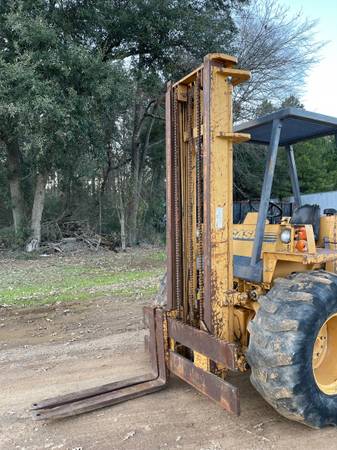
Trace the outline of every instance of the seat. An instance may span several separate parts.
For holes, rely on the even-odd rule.
[[[318,204],[312,205],[307,204],[297,208],[293,213],[290,223],[294,225],[312,225],[315,238],[317,240],[319,235],[320,219],[320,208]]]

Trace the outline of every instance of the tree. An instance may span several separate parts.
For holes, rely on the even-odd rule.
[[[30,215],[30,240],[27,248],[31,250],[38,247],[41,236],[41,219],[44,205],[45,189],[49,174],[53,171],[66,165],[77,155],[94,144],[98,147],[105,144],[102,127],[96,127],[96,113],[101,97],[100,87],[108,77],[111,87],[114,80],[112,67],[108,67],[102,60],[101,56],[89,51],[89,44],[85,47],[65,33],[65,23],[60,21],[60,11],[54,2],[39,1],[30,3],[19,0],[10,3],[5,1],[2,5],[1,37],[5,44],[0,54],[1,82],[0,86],[1,116],[2,121],[0,135],[6,147],[9,179],[12,200],[14,225],[17,232],[25,222],[26,211],[23,205],[27,204],[20,180],[25,161],[29,162],[30,176],[35,185]],[[71,148],[71,156],[67,155]]]
[[[312,66],[319,61],[319,51],[325,42],[318,42],[315,38],[315,28],[318,20],[304,19],[301,11],[294,15],[290,13],[290,9],[274,0],[252,0],[247,7],[239,9],[236,22],[239,32],[236,39],[234,52],[238,57],[241,66],[252,71],[252,78],[250,82],[238,87],[235,96],[235,112],[237,118],[244,119],[253,117],[257,107],[266,99],[274,103],[283,101],[290,91],[297,96],[301,95],[307,73]]]
[[[326,137],[295,144],[294,149],[300,184],[301,193],[309,193],[329,191],[337,189],[337,160],[336,143],[334,137]]]

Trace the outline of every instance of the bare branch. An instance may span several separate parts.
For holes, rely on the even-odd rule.
[[[236,89],[235,98],[235,108],[236,118],[247,118],[252,116],[256,107],[262,100],[267,98],[272,101],[282,100],[290,94],[300,95],[303,91],[305,76],[310,68],[319,61],[319,51],[325,43],[316,41],[315,32],[317,21],[304,18],[301,11],[292,16],[288,8],[272,0],[252,0],[249,6],[239,9],[236,20],[239,32],[234,47],[241,66],[252,71],[252,80]]]

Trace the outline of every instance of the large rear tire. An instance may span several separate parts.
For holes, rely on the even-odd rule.
[[[329,425],[337,426],[337,275],[323,271],[315,271],[294,274],[284,279],[276,280],[272,289],[258,300],[261,306],[254,319],[249,325],[250,341],[247,356],[251,369],[251,382],[264,399],[281,414],[289,419],[301,422],[313,428],[319,428]]]

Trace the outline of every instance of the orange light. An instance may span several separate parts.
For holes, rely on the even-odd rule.
[[[302,239],[300,240],[298,240],[295,245],[295,248],[299,251],[303,252],[307,250],[307,241]]]
[[[297,238],[300,240],[307,240],[307,235],[305,227],[302,227],[297,230]]]

